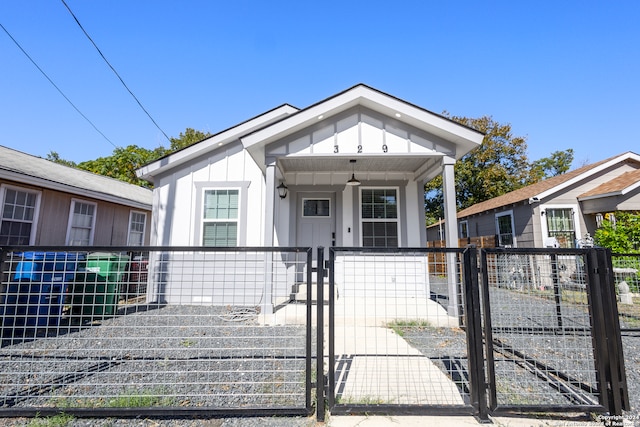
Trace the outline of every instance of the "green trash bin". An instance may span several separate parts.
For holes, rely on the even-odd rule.
[[[126,281],[127,269],[130,258],[125,254],[117,253],[95,252],[87,255],[86,272],[76,275],[72,292],[72,314],[81,316],[83,320],[94,320],[116,315],[120,284]]]

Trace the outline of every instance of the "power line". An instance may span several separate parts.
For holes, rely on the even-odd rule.
[[[130,89],[119,74],[106,58],[99,48],[93,40],[89,35],[73,12],[64,0],[61,0],[64,5],[67,9],[85,35],[93,45],[100,55],[105,62],[118,78],[122,84],[153,123],[157,128],[165,137],[167,141],[171,142],[170,138],[167,135],[160,127],[150,114],[144,107],[139,100]]]
[[[55,88],[66,100],[98,133],[113,146],[116,148],[118,148],[111,140],[104,135],[89,118],[82,113],[64,93],[42,69],[38,65],[26,51],[22,47],[12,35],[8,31],[0,22],[0,26],[8,36],[32,63],[44,76]]]

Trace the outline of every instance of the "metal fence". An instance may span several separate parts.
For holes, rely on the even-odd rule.
[[[80,416],[162,414],[170,415],[205,413],[306,415],[312,412],[311,296],[290,310],[280,310],[291,301],[291,294],[300,284],[310,282],[311,252],[309,248],[138,248],[136,253],[127,252],[132,248],[116,247],[95,248],[22,247],[4,248],[2,255],[0,315],[2,319],[2,346],[0,352],[0,416],[47,414],[62,411]]]
[[[609,274],[611,270],[605,250],[572,250],[482,249],[481,254],[483,276],[482,285],[490,411],[544,412],[557,411],[620,413],[621,409],[628,409],[620,332],[616,320],[616,300]]]
[[[308,415],[315,409],[319,420],[325,419],[325,397],[331,413],[472,414],[486,420],[491,412],[607,412],[618,415],[629,407],[622,351],[615,290],[628,276],[627,258],[617,258],[600,249],[520,249],[394,248],[330,248],[328,263],[324,262],[324,248],[318,248],[315,263],[310,248],[250,248],[142,247],[131,253],[131,247],[3,247],[0,262],[0,317],[2,321],[2,344],[0,350],[0,417],[65,412],[80,416]]]
[[[612,254],[612,260],[614,279],[614,284],[617,296],[620,325],[621,329],[626,333],[640,333],[640,254]]]

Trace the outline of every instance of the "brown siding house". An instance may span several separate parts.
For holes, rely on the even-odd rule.
[[[55,163],[38,157],[0,146],[0,206],[2,210],[2,218],[0,226],[0,245],[97,245],[113,246],[120,245],[148,245],[151,216],[152,196],[151,190],[99,175]]]

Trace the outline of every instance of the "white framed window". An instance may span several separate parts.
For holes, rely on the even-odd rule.
[[[307,218],[320,217],[326,218],[331,217],[331,212],[330,199],[311,199],[303,198],[302,203],[303,203],[302,210],[302,216]]]
[[[576,240],[579,235],[579,225],[575,220],[575,212],[577,212],[577,206],[573,205],[547,205],[542,207],[541,211],[542,215],[541,225],[544,241],[548,241],[552,240],[557,243],[559,248],[572,248],[576,247]]]
[[[460,221],[459,224],[459,238],[464,239],[465,239],[469,238],[468,225],[468,221],[464,220],[466,221]]]
[[[205,188],[203,192],[202,233],[202,246],[230,247],[238,246],[239,236],[240,190],[236,188],[227,188],[217,189]]]
[[[495,218],[496,226],[496,230],[498,241],[498,246],[503,247],[516,247],[516,240],[514,234],[514,230],[513,211],[507,211],[500,213],[496,214]]]
[[[142,246],[144,243],[144,239],[146,223],[147,214],[145,212],[135,211],[131,211],[129,220],[128,245],[133,246]]]
[[[365,247],[399,247],[400,243],[399,238],[398,188],[360,188],[361,204],[360,214],[361,228],[361,244]]]
[[[35,234],[41,193],[40,192],[12,186],[2,185],[0,191],[0,200],[2,207],[2,218],[0,226],[0,244],[5,245],[29,245],[34,243]]]
[[[72,199],[68,224],[67,239],[67,245],[74,246],[81,246],[92,245],[95,231],[95,222],[97,207],[95,203],[74,199]]]

